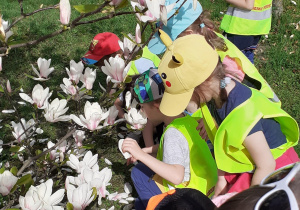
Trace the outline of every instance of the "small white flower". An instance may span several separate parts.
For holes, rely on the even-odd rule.
[[[70,71],[67,67],[66,70],[70,80],[74,81],[77,85],[79,81],[83,71],[84,67],[83,63],[81,62],[83,61],[81,61],[77,63],[73,60],[71,60],[70,63]]]
[[[66,107],[67,103],[67,100],[64,99],[60,100],[57,98],[56,97],[50,104],[49,103],[45,109],[45,113],[44,116],[48,122],[67,121],[71,119],[70,118],[68,115],[62,115],[66,113],[69,108],[70,107]]]
[[[111,165],[112,165],[111,161],[106,158],[104,160],[106,164]]]
[[[140,129],[144,127],[147,122],[147,119],[143,112],[139,111],[136,110],[138,109],[132,108],[128,111],[129,112],[124,114],[124,118],[126,119],[128,123],[132,125],[131,128],[134,129]]]
[[[43,58],[39,58],[37,62],[38,63],[39,71],[40,71],[39,73],[33,65],[32,66],[32,67],[35,73],[37,74],[38,78],[34,78],[34,80],[44,81],[50,79],[48,78],[47,78],[49,74],[53,72],[54,70],[54,68],[53,67],[49,68],[51,63],[51,59],[47,60]]]
[[[48,99],[51,97],[52,93],[51,91],[49,94],[49,89],[48,87],[44,89],[40,84],[38,84],[34,86],[32,93],[32,99],[31,97],[24,93],[19,93],[19,96],[24,100],[32,104],[36,104],[37,108],[40,109],[45,109],[47,104],[48,104]]]

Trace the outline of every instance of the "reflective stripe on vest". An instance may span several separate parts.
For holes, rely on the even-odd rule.
[[[171,127],[175,128],[183,134],[187,141],[189,146],[190,158],[190,179],[186,187],[181,184],[177,185],[172,184],[163,178],[163,184],[165,191],[169,190],[168,184],[176,188],[191,188],[196,189],[200,191],[209,197],[213,195],[214,190],[213,190],[218,178],[217,173],[217,169],[215,161],[212,156],[209,148],[205,141],[200,137],[199,133],[196,129],[198,123],[196,119],[188,115],[187,116],[173,120],[167,127],[165,131]],[[157,154],[157,159],[163,161],[163,148],[164,132],[162,136]]]
[[[255,0],[254,7],[251,11],[241,9],[231,6],[230,5],[228,9],[222,20],[220,27],[222,29],[226,32],[231,34],[244,35],[259,35],[268,34],[270,30],[271,26],[272,6],[272,0]]]
[[[239,64],[244,72],[246,74],[251,78],[257,81],[261,84],[261,87],[259,91],[262,93],[273,102],[281,106],[281,103],[279,99],[272,89],[256,68],[242,52],[231,42],[222,35],[218,33],[216,33],[216,35],[224,40],[228,50],[224,52],[225,51],[217,50],[222,62],[226,56],[228,56],[232,58],[237,58],[239,62]]]
[[[272,10],[269,8],[271,8],[271,4],[267,5],[269,6],[268,9],[267,9],[263,11],[259,10],[255,10],[247,11],[237,8],[233,7],[229,7],[226,13],[228,15],[245,19],[252,20],[262,20],[270,18],[272,14]]]
[[[299,135],[299,128],[296,121],[288,114],[279,107],[270,101],[262,94],[255,89],[251,89],[252,93],[251,97],[233,110],[230,113],[221,124],[216,134],[214,142],[214,146],[215,158],[217,163],[218,169],[231,173],[241,173],[251,171],[255,168],[253,161],[243,144],[244,141],[250,131],[261,118],[272,118],[280,124],[281,131],[286,137],[287,143],[271,150],[274,159],[276,159],[282,155],[289,148],[294,146],[298,143]]]

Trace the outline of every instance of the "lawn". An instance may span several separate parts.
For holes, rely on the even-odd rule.
[[[133,15],[116,17],[92,24],[82,25],[45,41],[37,45],[21,48],[11,49],[8,55],[3,58],[3,69],[0,75],[2,81],[10,80],[11,85],[15,92],[22,87],[25,93],[30,93],[37,82],[29,78],[26,74],[34,76],[31,64],[35,65],[39,57],[51,59],[51,66],[56,69],[50,76],[50,80],[43,82],[43,85],[48,87],[52,90],[62,92],[60,86],[63,77],[68,77],[65,70],[71,60],[79,61],[81,56],[85,54],[92,39],[97,33],[108,31],[116,33],[119,37],[123,37],[122,32],[134,34],[136,21]],[[263,37],[259,47],[256,51],[255,65],[276,93],[282,102],[282,107],[300,124],[300,105],[299,101],[300,89],[300,52],[299,48],[300,32],[300,17],[299,0],[296,0],[297,6],[286,0],[284,4],[284,11],[280,18],[273,17],[272,31],[267,37]],[[108,187],[109,192],[123,192],[123,186],[125,182],[130,182],[130,166],[126,166],[126,161],[118,150],[117,145],[118,139],[117,134],[121,130],[109,128],[101,132],[88,135],[91,141],[96,141],[95,150],[98,154],[100,167],[107,167],[104,158],[108,159],[113,163],[110,167],[113,171],[112,185]],[[22,42],[36,39],[61,28],[58,9],[52,9],[26,18],[18,23],[13,29],[15,42]],[[3,19],[12,22],[20,16],[18,1],[12,0],[1,0],[0,13]],[[206,0],[200,1],[203,7],[211,12],[213,19],[218,25],[226,9],[226,4],[220,0]],[[43,128],[45,130],[43,137],[54,141],[62,137],[67,128],[62,121]],[[26,13],[58,3],[58,0],[28,0],[23,2],[24,13]],[[0,138],[6,142],[14,140],[8,127],[4,126],[0,131]],[[97,78],[93,90],[96,94],[99,90],[98,82],[105,84],[106,76],[98,69]],[[27,107],[21,107],[21,117],[28,118],[35,114]],[[10,109],[8,101],[4,99],[4,94],[0,92],[0,109]],[[98,3],[100,0],[72,0],[70,4],[74,5],[83,3],[88,4]],[[107,208],[113,205],[118,209],[123,205],[105,200],[102,207]],[[0,118],[7,122],[16,120],[16,116],[0,114]],[[8,154],[1,154],[0,162],[4,162],[9,158]],[[78,11],[72,10],[72,19],[79,15]],[[16,92],[14,96],[16,101],[21,101]],[[300,155],[300,148],[298,144],[295,149]]]

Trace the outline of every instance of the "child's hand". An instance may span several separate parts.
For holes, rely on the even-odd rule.
[[[199,134],[202,138],[203,139],[206,141],[209,139],[206,131],[205,128],[203,119],[202,118],[198,120],[198,124],[199,123],[197,127],[196,128],[198,131],[199,129]]]
[[[140,160],[141,157],[145,154],[138,144],[136,140],[130,138],[126,138],[123,143],[122,147],[122,151],[124,152],[128,152],[132,155],[133,161],[134,159],[136,160]]]

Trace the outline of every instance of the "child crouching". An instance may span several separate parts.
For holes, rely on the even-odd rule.
[[[136,201],[135,206],[137,210],[146,208],[149,199],[153,196],[167,191],[174,188],[193,188],[198,190],[210,197],[213,195],[214,189],[217,179],[217,168],[215,162],[205,141],[199,136],[199,132],[196,129],[198,123],[196,119],[190,116],[186,116],[182,113],[176,116],[169,117],[161,113],[159,109],[161,99],[164,91],[164,87],[161,79],[156,69],[151,69],[140,75],[135,82],[134,90],[137,98],[143,111],[151,122],[156,123],[164,123],[166,127],[160,141],[160,145],[158,145],[153,149],[158,152],[156,158],[144,152],[134,139],[126,138],[122,146],[123,152],[129,152],[133,157],[141,162],[134,167],[131,174],[134,185],[139,196]]]

